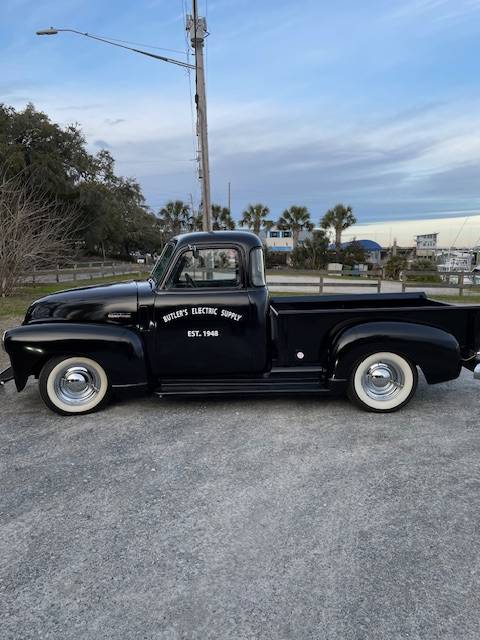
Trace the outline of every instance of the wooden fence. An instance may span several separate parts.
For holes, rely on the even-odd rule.
[[[480,291],[480,276],[475,274],[466,273],[461,271],[457,272],[420,271],[406,270],[401,273],[402,292],[404,292],[409,288],[428,288],[457,289],[459,296],[463,296],[466,291]],[[424,278],[435,278],[435,281],[429,282],[421,279]]]
[[[70,267],[65,267],[58,265],[53,269],[39,269],[34,267],[30,273],[22,276],[22,283],[35,285],[41,282],[65,282],[81,280],[92,280],[95,278],[101,278],[109,276],[126,275],[136,274],[141,275],[149,272],[151,267],[146,265],[131,263],[99,262],[90,262],[88,263],[75,263]]]
[[[120,275],[144,275],[150,271],[151,266],[142,264],[111,262],[89,262],[87,263],[75,263],[70,267],[64,267],[59,265],[54,269],[33,269],[32,272],[22,277],[22,283],[35,285],[42,282],[73,282]],[[371,271],[366,274],[351,270],[345,270],[341,272],[321,271],[311,273],[318,278],[309,282],[297,280],[293,282],[282,281],[268,282],[269,287],[284,287],[288,288],[305,287],[318,288],[318,293],[323,294],[327,288],[359,288],[374,289],[380,294],[382,290],[382,270]],[[402,293],[412,288],[435,289],[433,288],[458,290],[459,296],[463,296],[466,292],[480,292],[480,274],[475,275],[463,272],[412,271],[406,270],[401,273],[400,281]],[[425,278],[435,278],[435,281],[425,281]],[[346,277],[348,281],[341,282]]]
[[[298,281],[292,282],[268,282],[269,287],[276,287],[281,286],[289,288],[298,286],[307,287],[318,287],[318,292],[321,294],[325,293],[325,289],[330,287],[341,288],[355,288],[360,287],[371,288],[375,288],[378,293],[381,293],[382,281],[382,271],[370,271],[364,275],[360,272],[353,270],[344,270],[341,272],[323,271],[319,271],[312,275],[318,276],[318,281],[302,282]],[[344,278],[352,278],[347,282],[340,282]],[[335,278],[335,281],[325,281],[326,278]]]

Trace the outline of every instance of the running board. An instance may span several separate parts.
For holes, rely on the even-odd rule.
[[[170,379],[162,380],[160,385],[155,392],[159,395],[217,395],[262,394],[279,393],[288,394],[296,393],[305,394],[312,393],[316,394],[328,392],[320,380],[324,369],[311,367],[306,368],[296,367],[275,368],[269,373],[258,377],[212,378]]]

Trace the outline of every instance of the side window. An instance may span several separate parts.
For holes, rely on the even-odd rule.
[[[167,288],[228,288],[237,287],[241,285],[240,266],[240,257],[237,249],[230,248],[201,249],[189,250],[183,253],[177,262],[167,284]]]

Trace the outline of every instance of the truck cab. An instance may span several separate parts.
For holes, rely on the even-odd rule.
[[[22,326],[6,331],[3,342],[12,366],[0,373],[0,385],[14,379],[18,392],[24,388],[30,375],[38,378],[40,393],[47,406],[61,415],[85,414],[103,407],[113,392],[151,390],[163,395],[345,394],[362,409],[384,413],[404,407],[414,395],[420,368],[429,384],[456,379],[464,366],[480,380],[480,306],[454,306],[426,298],[425,293],[321,295],[271,297],[266,284],[262,244],[256,235],[243,231],[182,234],[168,241],[148,280],[71,289],[53,294],[31,303]]]
[[[153,371],[156,376],[201,375],[260,373],[268,369],[271,362],[269,316],[269,298],[265,280],[262,245],[258,237],[250,233],[217,232],[213,233],[195,233],[177,237],[167,244],[151,275],[153,295],[153,324],[155,328]]]

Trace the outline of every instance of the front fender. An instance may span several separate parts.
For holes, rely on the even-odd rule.
[[[379,321],[359,324],[345,330],[334,338],[330,355],[329,375],[332,381],[345,382],[349,379],[354,363],[365,353],[377,351],[394,351],[404,356],[421,368],[428,383],[433,384],[457,378],[460,373],[462,365],[460,347],[455,337],[446,331],[431,326],[404,322],[387,322]]]
[[[6,332],[4,346],[11,360],[17,390],[21,391],[25,386],[29,375],[38,375],[45,362],[53,357],[61,355],[81,355],[90,357],[98,361],[108,374],[113,387],[119,387],[148,384],[148,377],[143,343],[141,337],[132,330],[112,325],[108,325],[49,322],[21,326]]]

